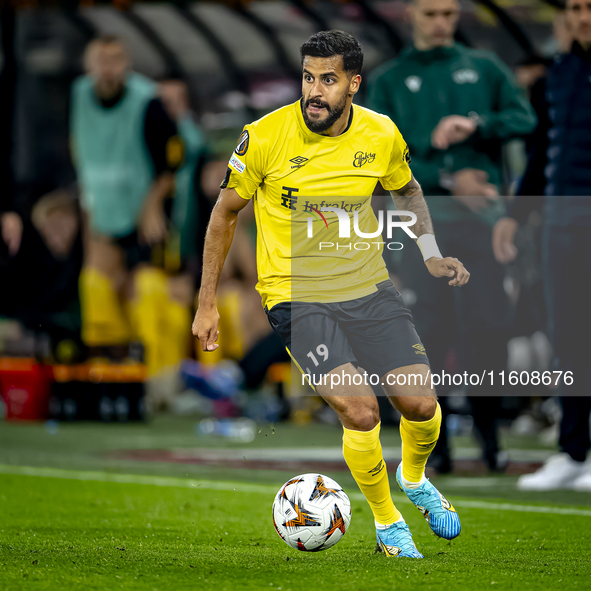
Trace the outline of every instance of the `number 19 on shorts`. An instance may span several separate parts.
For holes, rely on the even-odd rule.
[[[318,357],[322,357],[322,362],[328,361],[329,356],[329,352],[328,348],[325,344],[321,344],[316,347],[316,353]],[[317,357],[313,351],[308,351],[307,355],[312,361],[317,368],[320,364]],[[312,373],[308,367],[305,368],[308,374]]]

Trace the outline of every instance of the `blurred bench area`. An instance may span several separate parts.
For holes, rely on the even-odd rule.
[[[397,56],[411,41],[404,1],[203,1],[195,2],[14,0],[2,3],[0,11],[1,58],[0,137],[2,240],[0,244],[0,385],[5,419],[105,420],[112,421],[144,420],[153,412],[168,411],[226,418],[246,416],[256,421],[334,421],[331,411],[319,400],[304,394],[286,353],[270,329],[255,288],[256,276],[254,216],[251,205],[243,211],[219,289],[220,349],[205,356],[189,331],[197,303],[205,229],[231,154],[244,125],[301,96],[299,45],[317,30],[337,28],[352,32],[365,50],[364,82],[374,68]],[[529,91],[560,47],[561,30],[553,3],[540,0],[464,0],[456,39],[467,46],[493,51],[515,72],[520,83]],[[543,370],[549,367],[539,253],[540,215],[535,213],[519,235],[520,259],[505,268],[504,288],[511,300],[513,324],[508,345],[510,369]],[[520,429],[533,433],[556,422],[556,416],[542,407],[551,392],[542,386],[522,391],[526,399],[506,397],[497,412],[508,423],[521,415]],[[511,195],[526,165],[526,140],[518,138],[503,146],[505,195]],[[470,432],[470,409],[463,392],[456,391],[447,421],[454,433]],[[394,411],[385,405],[384,423],[398,421]],[[398,284],[411,307],[414,293]],[[355,100],[365,104],[367,83]],[[453,349],[447,357],[451,370],[455,359]],[[388,261],[397,277],[397,261]]]

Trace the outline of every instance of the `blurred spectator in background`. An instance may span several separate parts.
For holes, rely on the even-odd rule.
[[[511,206],[512,214],[518,216],[523,226],[517,239],[522,255],[507,270],[508,274],[516,279],[519,285],[515,311],[514,336],[532,336],[539,331],[545,331],[547,323],[544,289],[542,254],[542,197],[546,183],[545,170],[549,145],[548,133],[551,126],[546,95],[546,83],[548,73],[555,60],[534,55],[521,62],[516,69],[516,75],[520,86],[527,90],[530,101],[538,119],[538,124],[533,132],[525,138],[527,155],[527,166],[516,187],[516,195],[531,196],[529,200],[519,200],[516,204]],[[550,46],[550,52],[559,55],[569,52],[572,44],[572,39],[565,16],[565,10],[558,10],[555,16],[552,29],[552,42],[545,44]],[[506,223],[507,217],[494,227],[495,255],[498,250],[499,232],[508,229],[511,233],[511,223]],[[531,340],[529,345],[535,358],[535,346]]]
[[[571,51],[566,55],[558,57],[546,80],[546,98],[550,128],[547,134],[547,150],[541,154],[532,154],[528,167],[545,171],[545,227],[543,242],[546,299],[549,319],[548,331],[554,350],[556,370],[573,373],[572,385],[561,379],[559,389],[563,411],[559,442],[561,453],[551,457],[537,473],[520,477],[518,487],[523,490],[548,490],[566,488],[591,491],[591,468],[584,463],[591,445],[589,423],[591,408],[591,369],[585,344],[591,332],[589,305],[591,298],[591,158],[591,2],[587,0],[566,0],[566,16],[568,27],[574,40]],[[519,226],[536,203],[536,199],[522,187],[507,218],[499,220],[495,228],[495,255],[499,261],[505,263],[514,259],[517,253],[513,240]]]
[[[570,22],[565,9],[559,9],[556,14],[552,24],[552,35],[555,41],[557,54],[565,54],[571,52],[573,41],[574,40]]]
[[[527,137],[528,164],[517,191],[518,195],[540,196],[544,194],[545,190],[546,179],[544,170],[547,163],[547,158],[546,154],[549,146],[549,138],[548,133],[551,127],[546,94],[546,85],[548,72],[553,62],[540,58],[532,58],[529,62],[523,63],[518,69],[517,74],[521,85],[528,90],[531,103],[538,118],[538,125],[532,134]],[[564,11],[559,11],[556,16],[553,28],[553,35],[560,55],[571,52],[572,38],[568,21],[565,17]]]
[[[403,248],[400,272],[401,282],[416,293],[417,299],[413,313],[434,371],[450,370],[475,373],[505,370],[509,325],[507,296],[503,288],[504,270],[494,259],[491,245],[492,225],[503,213],[504,207],[498,195],[502,182],[501,149],[503,141],[530,133],[535,125],[535,116],[524,94],[505,65],[489,52],[471,49],[453,41],[461,9],[457,0],[414,0],[407,11],[413,28],[413,46],[403,51],[397,59],[378,68],[370,81],[369,107],[393,118],[408,143],[414,171],[426,197],[441,250],[457,253],[473,277],[462,292],[448,290],[426,273],[413,248]],[[489,385],[468,388],[476,432],[483,449],[483,457],[491,470],[499,469],[498,444],[495,422],[500,409],[500,392]],[[431,458],[433,467],[441,472],[450,472],[451,466],[447,437],[444,428]],[[445,361],[455,344],[457,365],[452,368]],[[438,394],[443,396],[442,410],[446,416],[446,395],[451,388],[439,387]]]
[[[0,125],[2,132],[0,139],[0,178],[2,184],[0,188],[0,263],[6,255],[13,256],[18,252],[21,241],[23,227],[21,217],[14,211],[13,196],[13,173],[11,163],[11,153],[13,145],[12,129],[13,123],[12,116],[15,98],[16,60],[13,44],[13,38],[15,14],[12,8],[2,6],[0,28],[0,51],[2,55],[2,60],[0,72],[0,105],[1,113]]]
[[[175,176],[175,196],[171,214],[174,230],[174,248],[178,251],[179,264],[182,274],[190,278],[194,288],[200,279],[203,243],[211,210],[211,206],[202,186],[202,173],[208,161],[208,149],[205,137],[200,127],[196,124],[190,108],[187,85],[179,80],[171,80],[160,83],[159,90],[161,99],[167,112],[178,128],[178,132],[184,143],[184,163]]]
[[[77,360],[83,355],[80,340],[80,314],[78,294],[78,279],[82,262],[82,249],[80,231],[80,216],[76,192],[71,188],[56,188],[52,182],[41,182],[26,191],[27,211],[23,219],[22,241],[17,253],[4,261],[0,269],[1,282],[0,297],[0,315],[18,319],[26,329],[49,336],[49,343],[54,358],[62,362]],[[22,354],[33,352],[23,349]]]
[[[185,272],[173,279],[173,284],[177,284],[184,278],[192,277],[195,287],[201,276],[202,249],[211,210],[211,205],[202,183],[205,174],[216,174],[215,171],[207,171],[207,149],[203,134],[194,121],[190,112],[187,88],[183,82],[177,80],[160,83],[160,94],[165,108],[177,125],[185,146],[185,163],[175,176],[175,199],[172,214],[175,229],[179,233],[181,269]],[[203,358],[203,363],[214,364],[225,358],[240,360],[261,337],[265,338],[271,333],[265,314],[261,310],[259,298],[253,288],[257,281],[255,252],[252,243],[254,239],[254,217],[250,211],[239,223],[236,229],[235,242],[231,248],[220,282],[219,308],[221,328],[226,336],[226,342],[214,354]],[[261,353],[262,358],[275,358],[276,352]],[[218,178],[212,198],[217,197],[220,179]],[[265,369],[254,370],[258,380],[259,373],[264,373]],[[260,344],[256,350],[261,352],[265,345]],[[262,343],[274,342],[270,338]]]
[[[187,85],[182,80],[169,80],[159,84],[159,95],[169,116],[176,124],[184,145],[184,163],[175,175],[174,199],[170,213],[171,222],[165,247],[163,264],[167,274],[168,297],[162,302],[163,321],[166,325],[170,338],[163,353],[168,356],[160,358],[160,367],[172,369],[178,361],[191,357],[191,337],[188,330],[192,308],[196,303],[196,293],[201,273],[202,248],[211,211],[211,205],[202,188],[202,173],[207,164],[208,150],[204,134],[194,120],[190,105]],[[153,403],[158,407],[169,407],[176,390],[176,371],[161,372],[161,380],[153,381],[148,391]],[[154,327],[156,332],[163,330],[156,322]]]
[[[151,247],[164,242],[167,234],[164,201],[174,189],[174,174],[183,161],[183,143],[157,95],[157,85],[145,77],[130,71],[129,55],[120,39],[113,37],[102,37],[89,43],[85,57],[88,74],[77,79],[72,88],[71,125],[72,152],[81,192],[81,204],[86,217],[85,248],[85,264],[80,280],[83,340],[92,350],[103,353],[102,347],[127,344],[138,338],[144,345],[149,377],[170,362],[170,352],[178,351],[179,332],[174,330],[180,323],[172,318],[179,310],[167,305],[169,297],[166,274],[151,265]]]
[[[0,154],[0,179],[2,179],[2,186],[0,192],[0,261],[5,255],[12,256],[16,255],[20,247],[23,228],[21,217],[14,211],[14,207],[12,202],[13,192],[13,188],[12,173],[9,154]],[[4,83],[0,88],[4,91]],[[11,140],[8,145],[11,147]]]
[[[527,57],[519,63],[516,69],[516,77],[519,85],[531,92],[531,90],[538,81],[545,78],[553,62],[550,57],[543,57],[535,54]],[[544,55],[558,55],[570,52],[572,42],[572,38],[564,10],[561,9],[557,11],[552,24],[552,35],[551,46],[549,50],[544,51]],[[534,103],[534,110],[536,106]]]
[[[552,59],[543,57],[538,55],[532,55],[519,62],[515,70],[515,74],[518,85],[526,90],[530,93],[532,88],[538,81],[546,76],[548,69],[552,64]]]

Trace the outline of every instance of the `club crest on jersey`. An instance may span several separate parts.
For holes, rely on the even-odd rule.
[[[372,163],[375,159],[375,153],[369,153],[361,151],[357,151],[354,157],[353,162],[354,167],[361,167],[367,163]]]
[[[235,150],[235,154],[239,156],[243,156],[247,152],[249,145],[249,135],[248,130],[244,130],[241,135],[238,141],[238,144]]]
[[[413,75],[406,78],[404,82],[410,91],[414,93],[418,92],[420,90],[422,83],[422,79],[418,76]]]
[[[471,84],[475,84],[479,79],[479,74],[475,70],[469,69],[461,69],[456,71],[452,74],[452,78],[456,84],[464,84],[468,83]]]

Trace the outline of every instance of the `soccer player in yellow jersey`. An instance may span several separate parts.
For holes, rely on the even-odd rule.
[[[258,287],[271,325],[281,338],[292,358],[318,392],[336,412],[344,428],[343,445],[344,458],[374,514],[378,547],[387,556],[422,558],[401,515],[392,502],[388,477],[379,439],[380,420],[377,400],[371,387],[358,368],[377,377],[390,401],[401,413],[402,461],[395,475],[399,486],[420,510],[436,535],[450,540],[461,533],[457,512],[424,476],[425,465],[440,433],[441,412],[428,377],[428,358],[413,325],[411,316],[388,276],[382,255],[381,226],[371,208],[371,196],[378,181],[391,193],[398,210],[409,214],[401,218],[415,237],[431,275],[448,279],[450,286],[463,286],[470,275],[457,259],[443,257],[438,250],[429,213],[419,185],[410,171],[408,149],[394,123],[387,117],[351,103],[360,86],[363,51],[354,37],[342,31],[324,31],[314,35],[300,47],[303,67],[302,98],[245,127],[233,155],[207,230],[199,306],[192,329],[205,352],[217,349],[218,327],[216,292],[221,271],[233,237],[238,214],[253,199],[258,231],[257,245]],[[351,237],[354,233],[362,237],[358,242]]]

